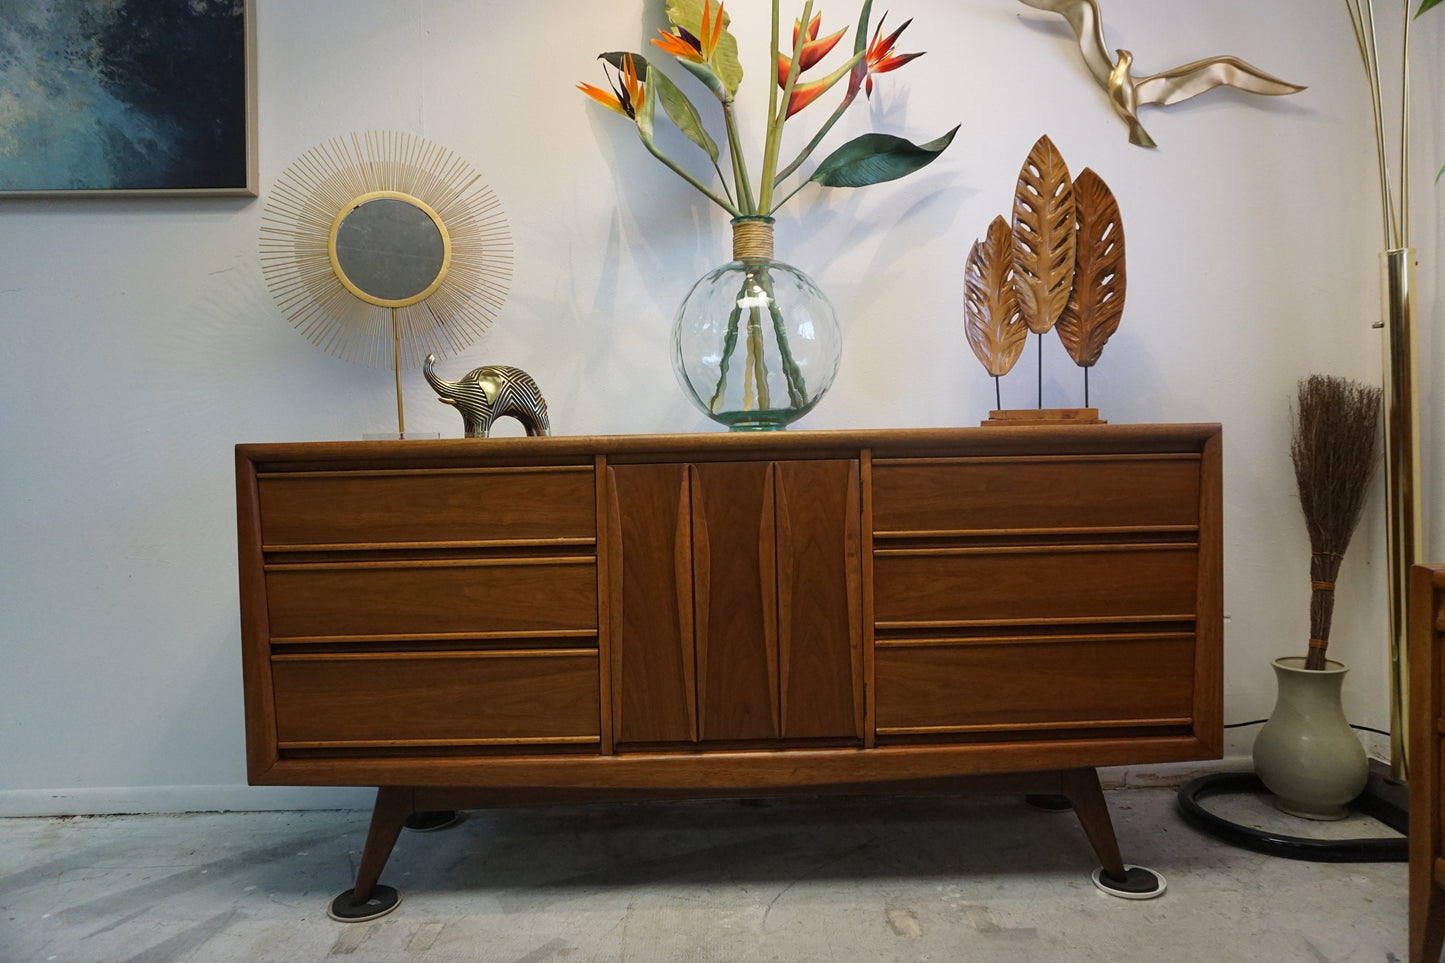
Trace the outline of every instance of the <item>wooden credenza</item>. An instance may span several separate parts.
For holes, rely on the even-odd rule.
[[[416,811],[514,803],[806,791],[914,791],[1004,785],[1070,797],[1107,872],[1123,871],[1094,767],[1212,758],[1222,753],[1221,441],[1218,425],[1088,426],[240,445],[236,448],[241,602],[249,778],[256,784],[377,785],[380,791],[354,894],[369,897],[405,818]]]

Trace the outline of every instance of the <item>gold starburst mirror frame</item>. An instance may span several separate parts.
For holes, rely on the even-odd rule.
[[[451,152],[416,136],[395,132],[369,132],[331,140],[305,153],[278,179],[263,214],[260,236],[261,262],[268,286],[283,312],[313,343],[345,360],[374,366],[389,359],[396,378],[398,433],[405,435],[400,369],[419,366],[427,354],[445,357],[466,347],[486,330],[504,303],[512,271],[512,242],[501,206],[475,170]]]

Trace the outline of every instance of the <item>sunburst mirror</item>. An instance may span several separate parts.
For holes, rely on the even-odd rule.
[[[405,436],[401,368],[419,366],[428,353],[443,357],[467,347],[489,327],[505,301],[512,272],[512,249],[507,222],[496,198],[471,166],[448,150],[414,135],[395,132],[367,132],[330,140],[303,154],[277,181],[264,211],[260,233],[261,262],[268,286],[283,312],[312,342],[344,360],[375,366],[389,360],[396,377],[398,432]]]

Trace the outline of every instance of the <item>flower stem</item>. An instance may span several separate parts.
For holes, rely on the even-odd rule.
[[[735,305],[728,318],[728,325],[724,340],[719,368],[719,378],[714,392],[709,402],[709,410],[716,414],[721,410],[726,390],[731,358],[736,346],[742,307]]]
[[[831,116],[819,130],[805,148],[796,156],[792,162],[775,176],[774,183],[779,184],[799,167],[819,144],[855,99],[856,91],[850,91]],[[781,206],[782,202],[777,205]]]
[[[766,139],[758,202],[758,212],[769,215],[772,211],[772,197],[783,128],[787,110],[800,68],[802,49],[807,39],[807,27],[811,19],[813,0],[806,0],[801,19],[802,26],[794,43],[789,71],[779,98],[774,85],[770,83],[770,113]],[[776,65],[778,54],[778,39],[777,0],[774,0],[773,42],[771,63]],[[777,99],[781,100],[781,106],[775,106]]]
[[[695,188],[734,217],[743,216],[741,212],[736,205],[716,193],[670,159],[657,148],[650,138],[641,137],[643,144],[653,156]]]
[[[764,355],[764,342],[761,321],[761,309],[755,305],[749,311],[749,353],[752,364],[752,372],[756,387],[756,410],[767,410],[771,405],[768,383],[768,372]]]
[[[729,151],[732,160],[737,197],[743,214],[756,214],[757,208],[747,170],[745,155],[740,143],[730,100],[724,100],[722,104],[725,126],[729,143]]]
[[[788,386],[790,404],[796,408],[802,408],[806,403],[807,394],[804,376],[792,353],[784,319],[776,301],[770,276],[764,266],[759,272],[758,283],[768,296],[768,305]]]

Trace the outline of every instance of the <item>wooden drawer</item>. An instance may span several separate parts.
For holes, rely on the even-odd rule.
[[[368,638],[396,636],[597,630],[597,583],[595,558],[578,557],[528,560],[442,561],[267,565],[265,576],[272,641],[302,638]]]
[[[273,658],[276,725],[280,748],[448,745],[598,741],[600,724],[598,659],[595,652],[562,650],[548,653],[530,653],[286,655]]]
[[[595,539],[594,471],[589,467],[388,471],[265,473],[258,478],[263,542],[267,550],[305,546],[568,538]]]
[[[873,467],[873,523],[875,534],[1017,530],[1152,528],[1190,528],[1198,525],[1200,458],[1196,454],[895,460],[878,460]]]
[[[879,735],[921,734],[931,731],[988,731],[992,728],[1097,728],[1118,725],[1187,726],[1192,719],[1195,642],[1190,634],[1150,638],[1025,641],[936,645],[880,645],[876,654],[876,722]]]
[[[980,620],[1102,619],[1136,617],[1192,618],[1196,607],[1197,552],[1192,545],[1115,545],[1016,549],[960,549],[881,551],[875,553],[874,605],[876,623],[961,622]]]

